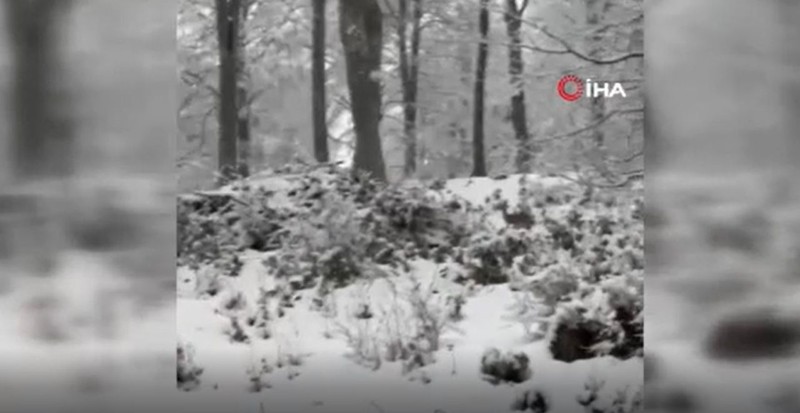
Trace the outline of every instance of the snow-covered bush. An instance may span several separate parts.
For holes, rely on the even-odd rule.
[[[247,320],[247,325],[254,328],[256,337],[263,339],[268,339],[272,337],[272,330],[271,326],[272,316],[269,305],[270,296],[265,289],[261,288],[259,294],[254,314],[250,315]]]
[[[237,343],[281,337],[280,325],[294,317],[275,322],[295,306],[309,305],[325,319],[325,338],[344,340],[354,361],[376,370],[385,365],[411,378],[433,372],[429,367],[440,357],[444,330],[477,314],[466,302],[466,296],[505,291],[506,286],[485,288],[485,284],[507,284],[518,304],[513,317],[524,325],[531,338],[544,338],[555,359],[569,361],[608,355],[625,359],[641,352],[643,248],[641,217],[634,213],[636,198],[585,191],[576,185],[523,185],[517,200],[496,192],[484,205],[475,206],[456,193],[459,182],[449,189],[410,182],[390,186],[358,178],[331,165],[286,170],[231,183],[220,190],[189,196],[179,204],[179,264],[197,267],[198,285],[209,295],[218,295],[228,337]],[[496,350],[485,353],[480,371],[490,383],[521,383],[532,375],[525,353],[503,354]],[[522,411],[547,411],[549,403],[545,395],[533,392],[517,401]],[[347,300],[344,296],[357,290],[388,285],[400,287],[389,300],[375,299],[379,292]],[[429,292],[419,286],[416,272],[436,263]],[[236,295],[243,285],[262,289],[258,299],[246,290],[247,304]],[[248,269],[239,280],[230,279],[245,260]],[[412,289],[401,292],[411,281]]]
[[[379,369],[382,364],[382,357],[379,343],[374,332],[374,324],[367,320],[355,320],[355,322],[349,323],[337,323],[337,334],[345,339],[348,346],[351,351],[350,357],[358,364],[369,367],[375,370]]]
[[[261,390],[271,388],[271,384],[266,379],[267,376],[272,373],[273,367],[267,362],[266,358],[262,358],[259,363],[255,363],[247,369],[246,373],[248,377],[248,391],[254,393],[260,392]]]
[[[497,232],[482,231],[475,234],[470,238],[464,253],[465,257],[464,262],[469,274],[468,278],[480,285],[507,283],[510,279],[509,269],[513,266],[515,258],[526,254],[532,250],[535,240],[529,231],[510,229],[504,229]]]
[[[550,408],[550,403],[548,398],[541,390],[529,389],[516,394],[515,399],[511,406],[512,411],[517,411],[539,413],[547,413]]]
[[[443,258],[453,247],[458,245],[467,237],[469,229],[465,216],[467,207],[458,201],[453,200],[446,202],[436,198],[430,188],[419,184],[408,184],[401,186],[392,186],[378,192],[367,206],[372,213],[369,217],[374,223],[377,234],[391,234],[395,244],[409,246],[406,250],[409,256],[419,256],[423,258]]]
[[[422,345],[418,346],[431,353],[438,351],[440,347],[440,338],[448,323],[448,315],[443,307],[435,304],[432,299],[434,294],[431,288],[427,291],[422,291],[422,285],[418,281],[412,288],[407,299],[410,305],[413,319],[415,323],[415,339],[422,342]]]
[[[520,202],[530,204],[546,234],[535,233],[536,226],[529,231],[533,247],[523,255],[516,257],[513,265],[508,269],[516,289],[525,293],[522,299],[517,303],[515,315],[531,337],[538,337],[546,331],[555,359],[570,361],[604,355],[627,358],[642,352],[643,223],[635,213],[640,197],[606,195],[596,192],[576,193],[571,197],[558,197],[545,192],[545,202],[541,201],[535,190],[521,195]],[[533,325],[539,325],[540,331],[534,331]]]
[[[480,371],[483,376],[484,380],[496,385],[503,383],[521,383],[529,379],[532,374],[531,368],[529,366],[529,359],[527,355],[521,352],[517,353],[511,352],[504,354],[494,347],[486,350],[482,356]]]
[[[229,324],[225,330],[225,334],[230,338],[231,342],[238,343],[249,343],[250,339],[249,335],[245,332],[244,328],[239,318],[235,316],[229,316]]]
[[[337,324],[338,332],[346,341],[351,350],[350,356],[358,363],[374,369],[380,368],[383,363],[400,363],[402,375],[408,374],[436,362],[435,354],[441,349],[441,335],[451,326],[449,298],[437,293],[432,285],[426,288],[418,281],[413,281],[408,285],[398,286],[393,284],[392,280],[384,280],[392,296],[373,305],[363,303],[369,295],[366,290],[362,291],[363,298],[356,298],[356,302],[362,302],[349,312],[349,319]]]
[[[200,384],[200,377],[203,373],[203,369],[195,364],[194,359],[194,350],[192,346],[188,344],[179,343],[177,347],[177,385],[180,390],[189,391],[196,389]]]
[[[235,182],[221,190],[179,197],[178,206],[178,262],[196,269],[210,264],[223,275],[236,276],[243,265],[238,257],[243,250],[250,249],[271,252],[265,264],[277,277],[302,278],[301,286],[310,288],[318,279],[340,288],[359,278],[386,275],[387,267],[406,269],[410,258],[438,256],[442,260],[466,236],[468,229],[464,219],[465,209],[459,202],[443,200],[423,185],[382,185],[353,175],[349,172],[331,165],[290,168],[270,176],[277,189],[270,189],[270,184],[260,185],[257,179]]]
[[[238,258],[240,235],[232,224],[239,219],[240,212],[234,207],[235,203],[229,196],[213,195],[190,195],[179,197],[177,205],[177,241],[178,265],[198,269],[207,265],[211,265],[226,275],[236,276],[241,267],[241,263]]]
[[[607,355],[623,359],[642,355],[643,347],[643,329],[642,274],[638,273],[608,279],[598,284],[586,284],[568,300],[558,304],[554,314],[549,322],[547,337],[552,355],[555,359],[568,362]]]
[[[593,377],[590,377],[584,384],[584,389],[580,394],[576,396],[576,402],[588,413],[638,413],[644,411],[643,385],[633,392],[628,388],[617,390],[612,398],[601,397],[601,392],[605,389],[606,385],[605,381],[599,380]]]
[[[249,343],[253,339],[267,340],[272,338],[273,309],[270,304],[274,294],[261,287],[254,303],[248,302],[245,295],[240,291],[226,290],[217,297],[217,307],[214,312],[227,320],[222,332],[234,343]]]
[[[497,192],[487,200],[487,211],[499,210],[506,225],[492,226],[489,220],[475,227],[475,232],[454,257],[455,263],[464,265],[466,276],[461,280],[470,280],[476,284],[508,283],[517,293],[512,316],[521,323],[529,340],[547,336],[556,359],[568,361],[605,355],[627,358],[640,353],[642,348],[642,293],[644,258],[642,217],[636,211],[640,206],[642,196],[599,191],[583,191],[579,185],[546,186],[538,183],[520,186],[518,204],[512,207]],[[446,273],[459,273],[449,264]]]

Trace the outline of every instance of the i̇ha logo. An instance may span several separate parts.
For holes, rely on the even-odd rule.
[[[589,78],[585,82],[581,79],[574,75],[566,75],[560,79],[557,85],[557,91],[560,97],[566,101],[571,102],[577,100],[581,97],[594,98],[602,96],[606,98],[613,97],[619,95],[623,97],[627,97],[625,90],[620,83],[594,82]]]

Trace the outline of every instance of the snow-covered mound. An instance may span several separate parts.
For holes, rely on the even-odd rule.
[[[641,299],[640,231],[630,220],[629,202],[581,199],[582,190],[562,179],[531,177],[457,179],[434,185],[411,183],[404,189],[375,190],[362,199],[362,184],[345,184],[327,171],[312,179],[305,175],[259,177],[217,191],[197,195],[193,202],[219,196],[236,198],[232,209],[263,199],[259,217],[282,216],[284,207],[302,218],[288,216],[281,245],[274,248],[235,248],[215,250],[211,259],[191,258],[178,271],[179,386],[202,412],[234,406],[240,411],[321,412],[478,412],[535,411],[544,403],[550,412],[572,413],[590,405],[598,411],[637,411],[641,404],[642,360],[630,351],[634,320],[620,321],[619,305],[637,308]],[[448,228],[448,237],[415,237],[432,227]],[[504,353],[515,361],[489,367]],[[237,265],[215,265],[232,253]],[[466,224],[441,223],[466,214]],[[371,238],[390,237],[373,250]],[[308,200],[324,204],[326,208],[304,205]],[[432,219],[425,208],[438,209]],[[395,222],[398,210],[407,218]],[[424,217],[427,227],[415,226]],[[619,235],[608,228],[628,231]],[[342,201],[341,193],[354,194]],[[480,278],[490,272],[495,279]]]

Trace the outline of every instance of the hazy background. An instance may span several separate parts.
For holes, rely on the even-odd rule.
[[[648,104],[646,143],[647,256],[646,309],[646,349],[651,361],[646,371],[649,405],[653,411],[676,409],[688,411],[797,411],[800,388],[800,365],[797,352],[800,327],[800,209],[798,181],[800,134],[800,1],[702,0],[649,1],[646,11],[646,65]]]
[[[175,34],[176,2],[158,0],[124,1],[77,0],[12,0],[0,2],[0,239],[0,372],[2,411],[28,411],[147,410],[141,391],[155,388],[174,389],[174,149],[176,93]],[[12,5],[27,8],[28,30],[45,23],[52,29],[54,59],[44,63],[47,82],[52,87],[38,104],[52,109],[47,121],[49,144],[43,161],[31,161],[29,170],[54,171],[37,177],[14,175],[12,98],[15,84],[15,50],[34,51],[32,46],[14,49],[9,11]],[[56,147],[53,142],[63,142],[73,136],[72,148]],[[57,4],[54,18],[46,18],[46,9]],[[68,165],[56,171],[54,165]]]

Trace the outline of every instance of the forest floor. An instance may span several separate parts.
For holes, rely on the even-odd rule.
[[[177,322],[179,339],[191,349],[193,363],[203,369],[191,397],[210,412],[214,406],[231,409],[234,403],[238,411],[316,412],[502,412],[520,410],[511,407],[525,390],[536,390],[547,396],[549,412],[571,413],[584,410],[577,400],[593,384],[599,384],[598,399],[593,406],[600,411],[626,411],[643,382],[641,357],[620,360],[609,356],[569,362],[554,360],[545,339],[528,340],[523,324],[514,317],[514,305],[525,295],[507,283],[478,287],[469,287],[441,276],[442,266],[429,259],[417,258],[411,262],[411,268],[393,277],[363,280],[333,291],[327,296],[325,312],[314,308],[314,290],[299,291],[284,315],[271,324],[271,340],[231,340],[231,324],[224,308],[231,294],[218,294],[214,297],[198,295],[198,273],[185,267],[178,270]],[[409,371],[404,361],[366,360],[354,353],[375,351],[381,354],[385,343],[408,326],[415,316],[410,304],[415,296],[423,298],[432,313],[448,307],[448,297],[459,296],[465,297],[460,319],[442,327],[439,349],[432,352],[432,362]],[[488,348],[526,353],[530,360],[531,378],[520,383],[492,384],[481,377],[481,357]],[[512,204],[516,204],[520,183],[518,176],[500,180],[486,178],[450,180],[444,191],[478,204],[497,191]],[[226,290],[242,293],[247,302],[257,302],[259,291],[272,281],[262,261],[265,253],[250,250],[242,255],[243,266],[239,275],[226,284]],[[556,178],[535,178],[546,185],[560,183]],[[486,219],[502,223],[503,217],[497,212]],[[614,406],[622,393],[627,398],[623,406]],[[357,316],[366,307],[372,314],[367,318]]]

